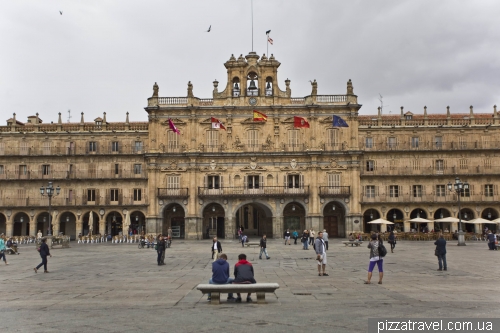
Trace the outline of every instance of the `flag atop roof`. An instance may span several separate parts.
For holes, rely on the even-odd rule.
[[[267,115],[266,115],[263,113],[259,112],[255,110],[253,110],[253,121],[267,121]]]
[[[222,122],[216,118],[212,117],[211,118],[212,128],[217,129],[221,129],[226,130],[226,129]]]
[[[347,123],[341,117],[334,115],[333,116],[333,127],[349,127]]]

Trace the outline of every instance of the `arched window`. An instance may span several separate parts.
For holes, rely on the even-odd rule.
[[[238,77],[234,77],[233,80],[232,93],[234,94],[231,96],[235,97],[239,97],[240,95],[240,81]]]
[[[272,77],[267,77],[266,80],[265,95],[268,96],[272,96],[273,94],[273,81]]]

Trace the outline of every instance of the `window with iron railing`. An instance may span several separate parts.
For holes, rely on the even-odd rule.
[[[167,133],[167,144],[168,150],[173,150],[178,148],[179,142],[179,135],[176,133],[170,130]]]
[[[141,141],[135,141],[134,150],[134,152],[139,153],[143,151],[143,142]]]
[[[95,142],[91,141],[90,143],[89,141],[88,150],[90,152],[96,152],[97,150],[97,142]]]
[[[209,189],[219,189],[220,187],[220,176],[216,175],[209,175],[211,176],[207,176],[207,185]]]
[[[366,163],[366,171],[372,172],[373,170],[374,172],[375,166],[375,161],[371,160],[367,160]]]
[[[468,168],[468,160],[466,159],[460,159],[459,162],[459,168],[463,170],[469,169]]]
[[[248,130],[247,133],[247,145],[250,147],[257,147],[259,142],[258,140],[259,138],[258,133],[259,135],[258,130]]]
[[[209,130],[206,132],[207,136],[207,146],[210,147],[214,147],[218,146],[219,142],[219,131],[215,130]]]
[[[419,148],[419,137],[412,137],[411,140],[411,148]]]
[[[292,129],[294,130],[288,130],[288,145],[291,146],[298,146],[299,142],[299,130],[298,130]]]
[[[440,149],[442,148],[443,144],[442,136],[437,136],[434,138],[435,148]]]

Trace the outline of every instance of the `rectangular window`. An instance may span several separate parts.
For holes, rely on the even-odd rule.
[[[420,170],[420,164],[421,160],[417,159],[413,160],[412,159],[411,165],[413,170]]]
[[[375,164],[373,160],[369,160],[367,161],[366,162],[366,171],[370,171],[368,172],[374,171],[374,166]]]
[[[247,177],[248,185],[248,189],[258,189],[260,186],[260,176],[258,175],[250,175]]]
[[[389,188],[389,196],[393,198],[399,197],[399,186],[397,185],[390,185]]]
[[[436,196],[439,197],[445,197],[446,195],[446,185],[436,185]]]
[[[413,197],[417,198],[422,197],[422,185],[413,185],[412,189],[413,195]]]
[[[484,187],[484,195],[487,197],[493,197],[494,193],[494,189],[492,184],[486,184]]]
[[[373,139],[372,137],[369,137],[365,138],[365,148],[373,148]]]
[[[142,201],[142,189],[135,189],[133,190],[134,192],[134,201]]]
[[[396,137],[388,137],[387,139],[388,144],[388,148],[391,149],[395,149],[397,145]]]
[[[299,130],[288,130],[288,142],[289,146],[298,146],[299,142]]]
[[[51,142],[43,142],[43,155],[50,155],[51,153]]]
[[[97,169],[95,164],[93,163],[92,163],[88,165],[88,176],[89,178],[93,178],[97,177]]]
[[[42,175],[46,176],[49,175],[50,175],[50,165],[42,165]]]
[[[96,152],[97,150],[97,143],[92,141],[93,142],[89,142],[88,151],[91,152]]]
[[[178,138],[180,136],[171,130],[167,132],[167,139],[168,149],[170,150],[174,150],[178,148],[179,143]]]
[[[220,187],[220,176],[216,175],[217,176],[208,176],[207,178],[208,184],[208,188],[211,189],[219,189]]]
[[[366,197],[371,198],[375,198],[375,186],[373,185],[369,185],[367,186],[366,187]]]
[[[4,155],[5,153],[5,144],[4,142],[0,142],[0,155]]]
[[[250,147],[257,147],[258,145],[258,130],[248,130],[247,133],[247,145]]]
[[[469,186],[469,189],[464,189],[461,193],[460,191],[461,197],[470,197],[470,187],[472,186]]]
[[[27,175],[28,173],[27,165],[19,165],[19,175]]]
[[[0,175],[3,175],[5,172],[4,165],[0,165]]]
[[[468,160],[466,159],[460,159],[459,163],[459,167],[461,170],[465,170],[468,169]]]
[[[207,134],[207,146],[211,147],[215,147],[219,145],[219,141],[218,140],[219,136],[219,132],[216,130],[210,130],[206,132]]]
[[[110,192],[110,201],[114,202],[118,201],[118,191],[119,193],[118,189],[111,189]]]
[[[119,164],[114,164],[114,171],[115,175],[118,175],[119,173]]]
[[[288,175],[288,188],[299,188],[301,187],[300,180],[300,175]]]
[[[328,174],[328,186],[331,187],[336,187],[341,186],[341,174]]]
[[[142,174],[142,164],[134,164],[134,174],[138,175],[141,174]]]
[[[20,145],[20,154],[23,155],[28,155],[29,153],[29,147],[27,142],[21,142]]]
[[[87,201],[89,201],[94,202],[96,199],[96,190],[94,189],[88,189],[87,192]]]
[[[328,129],[327,132],[327,145],[330,147],[336,147],[338,144],[338,135],[339,131],[336,129]]]
[[[115,141],[111,143],[112,152],[119,152],[119,143],[116,141]]]
[[[411,148],[419,148],[419,137],[412,137],[411,140]]]
[[[178,189],[180,186],[180,176],[176,175],[170,175],[172,176],[167,176],[167,188],[172,189]]]
[[[143,150],[143,142],[141,141],[135,141],[134,150],[135,153],[141,153]]]
[[[491,169],[492,166],[491,159],[487,158],[483,161],[484,169]]]
[[[440,149],[442,148],[443,144],[442,136],[437,136],[434,138],[435,148]]]
[[[466,137],[460,137],[458,138],[459,144],[459,148],[462,149],[466,149],[467,147]]]
[[[389,164],[390,170],[394,170],[397,169],[398,163],[400,161],[393,159],[388,162],[390,162]]]
[[[444,160],[436,160],[435,163],[435,170],[439,173],[443,173],[444,169]]]

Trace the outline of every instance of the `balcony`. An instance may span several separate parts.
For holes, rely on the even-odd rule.
[[[468,176],[478,175],[478,176],[491,174],[492,175],[498,175],[500,172],[500,166],[494,166],[488,167],[480,166],[458,167],[450,167],[439,169],[432,167],[428,167],[412,168],[410,165],[405,167],[377,167],[370,171],[366,170],[366,167],[362,168],[360,174],[365,177],[376,176],[447,176],[451,177],[457,175],[470,175]]]
[[[128,155],[139,154],[137,155],[144,154],[147,150],[146,146],[139,147],[131,146],[120,146],[119,148],[105,147],[101,147],[98,145],[94,151],[89,150],[88,145],[83,145],[76,147],[52,147],[48,148],[24,147],[19,148],[17,147],[3,147],[0,150],[0,156],[63,156],[86,155],[90,154],[93,155],[122,154]]]
[[[257,188],[250,188],[242,186],[240,187],[222,187],[218,189],[215,189],[207,187],[198,187],[198,195],[200,198],[207,197],[238,197],[242,198],[249,197],[309,197],[309,186],[305,186],[297,188],[291,188],[283,186],[261,186]]]
[[[406,194],[393,197],[384,194],[372,196],[363,195],[361,198],[361,204],[372,203],[397,203],[401,204],[414,203],[436,203],[457,204],[457,196],[450,193],[445,193],[444,195],[426,194],[415,197],[415,196]],[[469,196],[464,196],[459,199],[463,203],[475,203],[496,202],[500,199],[499,195],[487,196],[483,194],[472,194]]]
[[[187,199],[189,196],[189,189],[187,188],[157,188],[157,193],[158,199],[175,199],[173,198],[180,199]]]
[[[93,179],[147,179],[146,171],[137,172],[134,170],[118,170],[118,174],[113,170],[98,170],[78,169],[71,171],[52,171],[46,174],[41,171],[28,171],[24,172],[6,171],[0,175],[0,180],[48,180]]]
[[[500,148],[500,141],[486,141],[482,142],[476,141],[452,141],[448,142],[438,141],[419,141],[418,143],[412,142],[373,142],[366,145],[366,142],[361,144],[361,150],[368,151],[422,151],[445,150],[481,150],[496,149]]]
[[[320,186],[319,189],[319,196],[322,197],[348,197],[351,195],[350,190],[350,186]]]

